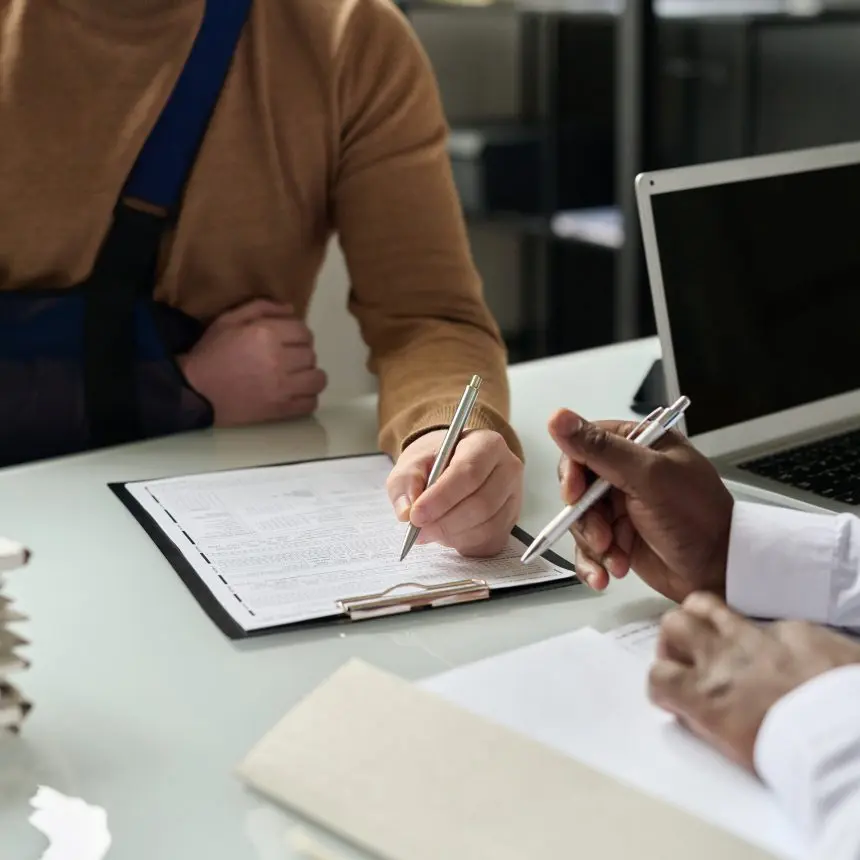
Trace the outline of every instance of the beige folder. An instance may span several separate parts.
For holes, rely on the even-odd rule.
[[[283,718],[251,751],[239,768],[240,777],[253,788],[376,855],[389,860],[691,860],[760,860],[772,856],[669,805],[659,802],[538,743],[470,713],[408,683],[355,660],[344,666]]]

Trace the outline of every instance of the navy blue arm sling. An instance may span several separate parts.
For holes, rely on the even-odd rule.
[[[28,289],[0,292],[0,466],[8,465],[210,426],[214,417],[210,403],[186,383],[175,358],[192,347],[203,331],[198,321],[153,299],[161,237],[177,220],[183,191],[222,88],[252,0],[207,0],[203,20],[177,84],[136,160],[114,212],[114,218],[88,280],[66,289]],[[163,217],[124,204],[129,198],[144,201],[168,213]]]

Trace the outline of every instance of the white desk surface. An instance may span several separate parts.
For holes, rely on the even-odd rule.
[[[0,533],[26,543],[34,552],[30,567],[9,577],[10,591],[31,618],[19,631],[33,641],[27,652],[34,665],[18,679],[35,706],[20,738],[0,737],[0,856],[14,860],[40,858],[46,842],[27,822],[28,801],[40,783],[106,808],[113,842],[109,860],[283,860],[292,856],[283,844],[287,818],[244,789],[232,770],[249,749],[290,707],[349,658],[358,657],[412,680],[585,625],[608,627],[651,613],[663,603],[631,577],[598,597],[581,586],[408,616],[287,633],[239,643],[228,641],[202,611],[168,563],[105,485],[112,482],[374,450],[376,429],[374,400],[364,398],[322,410],[313,421],[235,431],[216,431],[162,440],[0,472]],[[652,339],[512,367],[513,419],[527,452],[526,491],[523,525],[534,533],[559,507],[555,473],[557,452],[545,429],[553,409],[565,404],[592,418],[630,416],[629,401],[659,350]]]

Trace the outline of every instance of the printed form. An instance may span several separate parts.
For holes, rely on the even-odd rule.
[[[433,545],[418,545],[403,563],[398,560],[406,526],[396,520],[384,486],[391,464],[384,454],[299,463],[130,483],[125,488],[170,540],[220,604],[245,632],[342,614],[337,601],[377,593],[406,582],[432,585],[473,578],[484,580],[492,590],[571,578],[573,574],[540,558],[525,566],[518,560],[525,546],[512,536],[507,550],[490,560],[466,560],[452,550]]]
[[[662,615],[635,622],[629,623],[609,631],[606,635],[631,653],[650,662],[655,659],[660,630]]]

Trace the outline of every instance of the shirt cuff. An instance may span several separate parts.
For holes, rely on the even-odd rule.
[[[860,783],[860,664],[834,669],[807,682],[786,695],[771,708],[761,726],[756,741],[754,755],[756,769],[761,778],[778,797],[785,810],[811,833],[816,833],[841,799]]]
[[[831,605],[831,581],[834,570],[840,524],[836,517],[738,501],[734,504],[728,557],[726,594],[728,603],[735,611],[753,618],[782,619],[802,619],[827,624]]]

